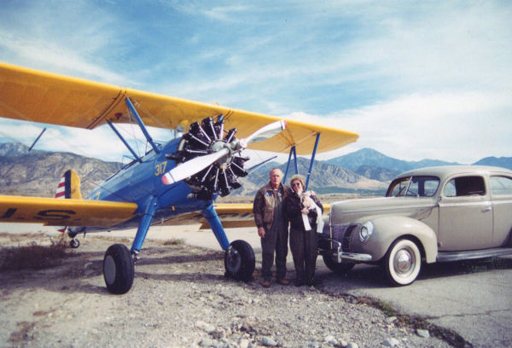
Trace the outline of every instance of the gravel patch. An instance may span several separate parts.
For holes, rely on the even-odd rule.
[[[224,277],[223,253],[184,245],[163,245],[164,242],[147,241],[141,254],[142,259],[137,262],[134,286],[130,292],[121,296],[109,294],[105,288],[101,269],[103,254],[109,245],[114,243],[113,239],[87,236],[79,247],[57,267],[37,271],[29,270],[0,273],[0,308],[2,313],[0,321],[0,346],[9,347],[240,347],[451,347],[448,343],[435,337],[426,330],[418,330],[372,306],[351,297],[330,294],[322,290],[322,286],[310,287],[281,286],[274,283],[268,290],[261,287],[259,273],[261,263],[257,262],[254,281],[246,283],[233,281]],[[292,270],[288,276],[292,281],[294,276]]]

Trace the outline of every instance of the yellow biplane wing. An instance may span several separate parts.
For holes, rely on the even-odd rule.
[[[146,126],[174,129],[180,125],[185,127],[206,117],[224,115],[226,129],[237,128],[237,138],[244,138],[267,124],[277,121],[276,117],[207,104],[100,83],[33,70],[3,63],[0,63],[0,117],[4,117],[28,121],[91,129],[104,124],[108,120],[114,123],[130,122],[123,99],[129,98],[144,112],[139,112]],[[305,123],[288,120],[286,130],[268,140],[252,144],[249,149],[288,153],[294,144],[298,155],[308,155],[312,153],[317,133],[322,134],[317,151],[324,152],[336,149],[357,140],[358,134],[347,131]]]
[[[207,104],[100,83],[33,70],[0,62],[0,116],[20,120],[89,129],[105,124],[107,120],[113,123],[124,123],[131,122],[124,100],[128,97],[138,109],[140,115],[147,126],[174,129],[179,126],[186,128],[194,122],[200,122],[203,118],[224,115],[226,129],[237,128],[237,137],[244,138],[261,128],[280,119],[276,117]],[[59,226],[87,226],[107,228],[131,219],[138,206],[133,203],[127,203],[31,197],[0,196],[0,222],[35,222]],[[253,143],[249,148],[257,150],[286,153],[295,145],[297,155],[308,155],[312,153],[318,134],[320,135],[317,152],[324,152],[336,149],[357,140],[358,135],[348,131],[287,120],[287,128],[275,136],[264,141]],[[216,210],[226,226],[251,226],[253,222],[252,217],[252,205],[227,204],[217,205]]]
[[[39,223],[52,226],[81,226],[102,227],[107,228],[128,220],[132,217],[137,208],[137,204],[131,203],[104,201],[73,199],[61,199],[37,197],[7,196],[0,196],[0,222]]]
[[[225,228],[253,227],[256,225],[254,225],[253,204],[215,204],[215,209]],[[323,204],[324,215],[329,213],[330,209],[330,204]],[[210,227],[203,218],[201,227],[206,229]]]

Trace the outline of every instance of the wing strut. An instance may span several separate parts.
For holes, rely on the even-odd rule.
[[[132,154],[134,157],[138,162],[142,162],[140,157],[139,157],[128,143],[124,138],[109,120],[106,120],[106,122],[116,134],[128,149]]]
[[[316,154],[320,137],[320,133],[317,133],[316,139],[312,155],[310,162],[310,164],[306,179],[306,184],[304,190],[306,191],[308,187],[310,177]]]
[[[30,152],[39,140],[44,133],[45,133],[46,129],[47,128],[44,128],[39,135],[35,140],[28,150]]]
[[[125,101],[130,114],[135,119],[144,135],[156,153],[158,154],[160,153],[160,149],[154,142],[152,138],[149,134],[142,120],[138,114],[132,102],[129,98],[126,98]]]
[[[291,159],[293,154],[293,157],[295,165],[295,174],[299,174],[297,158],[296,147],[294,144],[290,149],[289,156],[286,169],[282,182],[285,183],[286,181],[287,176]]]
[[[286,169],[283,180],[281,181],[285,182],[288,174],[290,163],[293,155],[293,157],[295,168],[295,174],[299,174],[297,155],[296,148],[294,144],[290,149],[290,151]],[[308,172],[307,172],[305,188],[304,190],[307,190],[315,158],[320,138],[320,133],[317,133],[315,143],[312,154],[311,158]]]

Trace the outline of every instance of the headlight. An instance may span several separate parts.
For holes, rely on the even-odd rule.
[[[359,238],[362,243],[363,243],[367,242],[373,233],[374,227],[373,223],[369,221],[365,223],[364,223],[361,228],[359,234]]]

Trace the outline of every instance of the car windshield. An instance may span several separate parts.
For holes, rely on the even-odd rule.
[[[388,189],[386,195],[388,197],[400,197],[404,196],[415,197],[431,197],[435,195],[439,186],[440,181],[439,178],[431,176],[410,176],[408,177],[404,177],[393,180]]]

